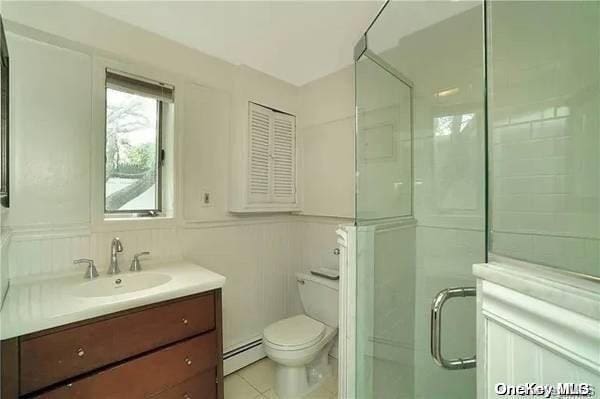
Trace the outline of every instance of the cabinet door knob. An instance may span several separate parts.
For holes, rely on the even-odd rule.
[[[188,325],[189,322],[188,319],[184,318],[182,318],[182,322],[184,325]]]
[[[183,399],[192,399],[192,398],[188,393],[184,393],[183,395]]]
[[[77,353],[76,351],[78,357],[83,357],[85,355],[85,351],[81,348],[77,349]]]
[[[185,363],[189,366],[193,365],[192,364],[192,360],[188,358],[185,358]]]

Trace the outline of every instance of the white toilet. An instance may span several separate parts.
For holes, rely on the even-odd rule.
[[[320,384],[331,372],[328,360],[328,354],[337,335],[338,325],[338,281],[324,278],[309,274],[297,273],[296,277],[300,295],[305,314],[296,316],[278,321],[265,328],[263,335],[263,343],[267,356],[276,363],[276,383],[275,390],[280,399],[300,398],[317,388]]]

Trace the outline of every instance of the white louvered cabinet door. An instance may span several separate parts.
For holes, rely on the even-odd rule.
[[[271,141],[273,124],[272,111],[269,109],[250,102],[249,107],[248,136],[248,168],[247,173],[248,203],[268,203],[271,199],[271,183],[272,179],[271,174]]]
[[[295,118],[294,116],[278,112],[273,112],[272,156],[272,201],[278,203],[288,203],[292,204],[296,202],[296,151]]]
[[[245,193],[233,199],[235,205],[230,208],[232,212],[286,212],[299,211],[297,196],[297,174],[296,121],[295,116],[250,102],[248,102],[248,129],[245,141],[245,151],[244,158],[247,165],[242,175],[246,180],[238,187],[245,187]]]

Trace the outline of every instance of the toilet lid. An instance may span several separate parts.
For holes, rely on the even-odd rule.
[[[281,320],[270,325],[264,331],[264,338],[271,343],[279,346],[290,347],[307,347],[319,341],[323,336],[325,332],[325,325],[320,322],[303,315],[299,315],[293,317]]]

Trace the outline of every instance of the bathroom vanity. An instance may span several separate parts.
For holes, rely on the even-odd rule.
[[[104,308],[129,306],[135,301],[151,302],[147,304],[4,339],[2,343],[2,398],[155,398],[212,399],[223,398],[222,320],[221,291],[222,282],[215,280],[207,286],[218,286],[206,291],[200,283],[195,285],[188,279],[196,273],[200,282],[200,271],[204,277],[217,275],[198,266],[180,265],[166,268],[173,278],[161,288],[157,287],[103,298],[70,298],[78,304],[66,311],[79,310],[80,315],[101,306],[102,300],[113,299],[114,303],[106,302]],[[16,288],[13,297],[8,297],[3,322],[11,319],[10,315],[23,299],[23,291],[30,295],[33,290],[30,283]],[[55,305],[79,288],[77,284],[54,298]],[[144,276],[143,272],[103,278],[109,282],[118,278],[126,282],[128,277]],[[53,286],[70,284],[55,281],[44,284],[45,291],[52,291]],[[29,318],[30,323],[24,322],[19,328],[34,329],[34,318]],[[42,316],[36,321],[49,323],[52,318]],[[44,303],[38,303],[41,313],[34,311],[30,313],[44,314]],[[182,292],[194,290],[201,292],[180,296]],[[158,296],[165,298],[175,295],[173,299],[157,300]],[[178,281],[181,275],[188,276]]]

